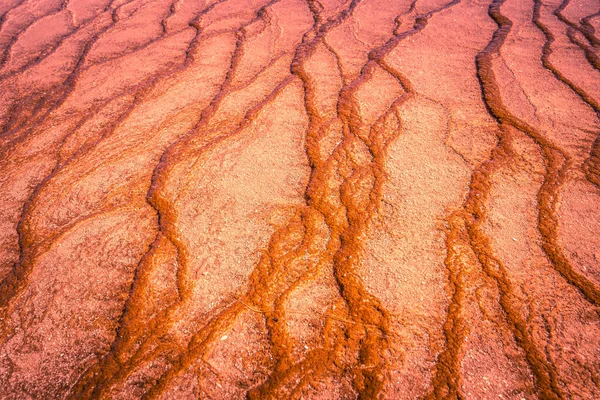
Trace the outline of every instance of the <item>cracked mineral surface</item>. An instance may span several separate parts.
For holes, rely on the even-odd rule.
[[[1,0],[0,11],[0,399],[600,399],[600,2],[593,0]]]

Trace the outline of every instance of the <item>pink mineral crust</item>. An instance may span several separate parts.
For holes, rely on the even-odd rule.
[[[600,2],[589,0],[1,0],[0,11],[0,399],[600,399]]]

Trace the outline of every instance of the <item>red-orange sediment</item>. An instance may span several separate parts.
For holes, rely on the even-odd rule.
[[[600,4],[582,0],[410,0],[394,2],[379,0],[6,0],[0,4],[0,355],[0,399],[300,398],[557,399],[600,398]]]

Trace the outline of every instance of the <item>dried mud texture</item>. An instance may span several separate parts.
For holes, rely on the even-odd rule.
[[[191,398],[308,399],[600,399],[600,2],[584,0],[205,0],[4,0],[0,8],[0,399],[187,399]]]

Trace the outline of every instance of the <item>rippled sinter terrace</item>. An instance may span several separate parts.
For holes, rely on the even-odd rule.
[[[378,398],[600,399],[600,3],[595,0],[322,0],[2,0],[0,8],[0,399]]]

